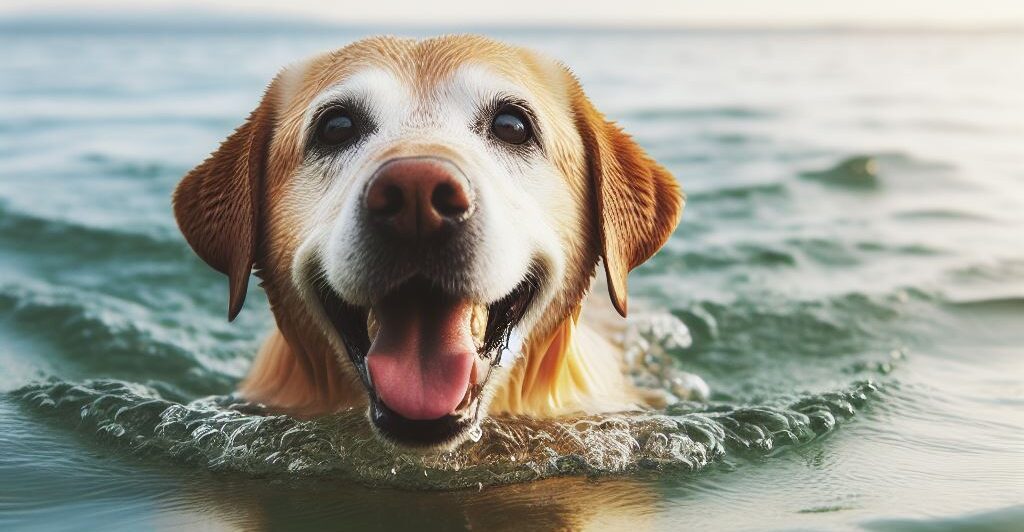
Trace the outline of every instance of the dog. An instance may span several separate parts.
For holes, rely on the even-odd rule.
[[[631,383],[623,368],[623,349],[608,338],[615,328],[601,307],[627,315],[627,274],[659,250],[677,227],[685,198],[675,178],[592,105],[568,67],[534,52],[478,36],[446,36],[422,40],[382,37],[365,39],[284,68],[272,80],[255,110],[210,156],[181,180],[174,193],[172,206],[181,231],[198,256],[229,279],[229,321],[240,312],[253,271],[266,292],[276,324],[239,389],[240,395],[280,412],[306,417],[365,407],[370,425],[383,440],[413,450],[448,450],[464,442],[487,415],[552,417],[575,413],[591,414],[653,407],[659,399]],[[599,267],[604,268],[608,301],[589,295]]]

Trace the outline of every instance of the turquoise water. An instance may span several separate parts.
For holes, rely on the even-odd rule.
[[[233,325],[225,321],[226,282],[196,259],[173,225],[168,196],[178,180],[240,122],[278,67],[312,52],[341,45],[358,36],[351,31],[281,32],[7,32],[0,40],[0,316],[0,528],[279,527],[427,528],[605,527],[742,529],[1003,530],[1024,528],[1024,89],[1024,36],[1014,34],[758,32],[505,32],[496,36],[548,52],[573,66],[596,103],[677,174],[690,196],[682,224],[662,253],[632,276],[631,289],[640,311],[628,336],[636,379],[672,388],[674,367],[703,376],[713,391],[708,404],[681,402],[665,411],[545,422],[500,419],[487,422],[480,440],[439,458],[396,457],[377,446],[358,411],[306,422],[266,414],[229,396],[272,321],[263,294],[253,287],[245,310]]]

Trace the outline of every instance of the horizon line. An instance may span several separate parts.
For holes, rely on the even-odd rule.
[[[990,31],[1000,33],[1021,32],[1024,37],[1024,22],[948,25],[936,21],[911,23],[907,21],[880,22],[857,21],[841,22],[825,20],[814,22],[759,22],[750,20],[731,23],[707,20],[680,21],[634,20],[618,23],[596,20],[573,21],[556,19],[499,21],[483,18],[450,22],[407,19],[389,21],[366,19],[349,21],[327,20],[292,14],[245,13],[241,15],[224,10],[208,9],[139,9],[128,11],[101,10],[97,11],[48,9],[44,8],[0,13],[0,24],[7,29],[18,29],[16,25],[25,24],[37,31],[47,27],[110,30],[112,25],[129,24],[137,28],[121,28],[126,31],[134,29],[188,29],[186,25],[193,24],[206,31],[219,29],[224,31],[252,29],[271,32],[277,25],[282,30],[294,29],[351,30],[391,27],[400,30],[423,30],[451,28],[493,30],[568,30],[619,31],[641,30],[648,31],[768,31],[815,32],[819,31],[896,33],[901,32],[929,32],[974,33]]]

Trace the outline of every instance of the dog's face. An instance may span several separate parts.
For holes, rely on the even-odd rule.
[[[411,447],[444,447],[459,443],[486,414],[488,401],[527,337],[546,334],[578,307],[600,256],[604,259],[613,304],[625,314],[626,273],[654,253],[675,229],[682,200],[674,179],[590,106],[574,78],[561,65],[517,48],[476,37],[448,37],[423,41],[380,39],[365,40],[286,69],[275,78],[254,114],[215,154],[186,177],[175,194],[175,211],[185,236],[203,259],[231,277],[230,317],[240,310],[250,269],[255,265],[270,298],[279,326],[295,351],[328,350],[330,356],[343,358],[343,371],[365,389],[370,420],[384,438]]]

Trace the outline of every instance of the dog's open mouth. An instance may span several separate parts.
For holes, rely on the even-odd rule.
[[[499,362],[514,329],[523,318],[535,294],[536,281],[531,273],[503,299],[487,304],[481,304],[445,291],[424,277],[412,277],[388,293],[369,308],[360,308],[347,304],[328,287],[322,286],[317,293],[327,316],[339,335],[368,392],[370,403],[370,418],[379,431],[390,440],[411,447],[431,447],[451,442],[469,431],[480,419],[481,399],[492,370]]]

